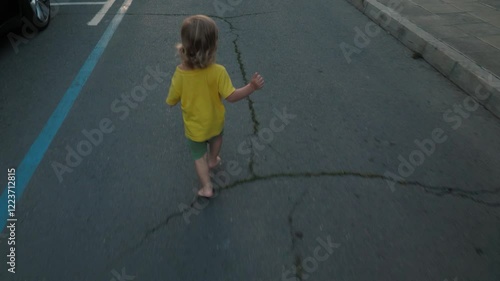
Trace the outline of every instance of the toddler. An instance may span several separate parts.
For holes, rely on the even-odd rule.
[[[213,188],[208,171],[220,164],[219,152],[221,148],[225,114],[225,110],[222,99],[232,103],[244,98],[263,87],[265,81],[258,73],[254,74],[250,83],[243,87],[235,89],[224,66],[215,63],[218,38],[218,28],[212,19],[203,15],[196,15],[186,18],[183,22],[181,29],[181,43],[176,46],[182,63],[177,66],[172,79],[166,103],[171,106],[175,106],[180,100],[184,124],[185,133],[191,153],[195,163],[195,168],[201,183],[201,187],[198,192],[199,197],[213,197]]]

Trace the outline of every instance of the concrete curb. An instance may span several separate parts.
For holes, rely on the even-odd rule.
[[[396,9],[402,4],[397,0],[392,1],[389,8],[375,0],[346,0],[349,2],[372,20],[399,40],[406,46],[413,51],[421,54],[424,59],[438,70],[449,79],[484,106],[496,116],[500,118],[500,79],[495,74],[480,66],[475,62],[457,50],[436,38],[405,18],[393,9],[391,7]]]

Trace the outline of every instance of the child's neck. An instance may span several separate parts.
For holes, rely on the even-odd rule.
[[[179,68],[182,70],[194,70],[185,64],[183,63],[179,65]]]

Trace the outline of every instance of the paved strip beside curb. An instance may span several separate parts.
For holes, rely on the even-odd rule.
[[[386,6],[375,0],[346,0],[349,2],[372,20],[394,36],[410,49],[415,52],[420,54],[425,60],[433,66],[445,76],[474,98],[496,116],[500,118],[500,81],[499,77],[490,71],[482,67],[459,51],[453,48],[422,29],[391,8]],[[392,3],[396,7],[399,3],[397,0]]]

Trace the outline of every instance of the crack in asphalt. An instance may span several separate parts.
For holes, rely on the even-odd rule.
[[[297,238],[300,238],[298,234],[296,229],[293,224],[293,216],[298,205],[302,203],[306,193],[307,193],[308,189],[304,189],[304,190],[299,196],[292,206],[292,207],[288,215],[288,223],[290,231],[291,241],[291,253],[294,254],[294,258],[295,276],[301,281],[303,280],[302,257],[299,252],[296,248],[297,244]]]
[[[256,176],[241,180],[236,181],[229,185],[221,188],[224,189],[231,189],[241,184],[264,180],[267,180],[277,178],[303,178],[326,177],[355,177],[367,179],[377,179],[384,180],[404,186],[417,186],[423,188],[425,192],[440,197],[447,195],[454,196],[470,200],[483,205],[491,207],[500,207],[500,202],[489,202],[473,197],[474,196],[490,194],[488,195],[500,194],[500,187],[489,190],[480,190],[472,191],[446,186],[434,186],[416,181],[397,180],[380,174],[370,173],[366,173],[341,170],[340,171],[326,172],[313,172],[291,173],[278,173],[265,176]]]
[[[173,213],[169,215],[161,222],[148,230],[139,241],[135,244],[127,248],[122,252],[105,267],[103,271],[104,274],[107,273],[114,268],[113,264],[117,264],[119,262],[128,255],[133,253],[143,245],[147,241],[150,236],[160,229],[167,226],[171,219],[175,217],[182,216],[183,212],[179,211]]]
[[[228,24],[230,31],[235,37],[235,38],[232,42],[236,56],[242,78],[245,85],[249,83],[246,77],[246,72],[242,57],[242,54],[238,44],[239,35],[236,31],[236,29],[232,23],[228,18],[218,17],[214,17],[223,21]],[[260,123],[257,119],[256,112],[254,108],[254,102],[248,95],[246,98],[253,126],[253,133],[252,131],[253,136],[257,136],[258,131]],[[249,173],[255,177],[254,166],[255,153],[253,148],[253,144],[250,140],[249,144],[251,153],[250,158],[248,165]]]
[[[478,195],[489,195],[500,194],[500,187],[492,190],[484,190],[470,191],[458,188],[443,186],[434,186],[415,181],[396,180],[386,176],[378,174],[349,171],[339,170],[341,171],[311,173],[307,172],[297,173],[279,173],[262,176],[255,175],[249,178],[237,180],[230,184],[225,186],[219,187],[220,192],[238,187],[245,184],[279,178],[307,178],[330,177],[352,177],[364,179],[376,179],[389,181],[404,186],[417,186],[423,188],[425,192],[440,197],[447,195],[468,199],[474,202],[491,207],[500,207],[500,203],[494,202],[488,202],[472,197]],[[118,261],[122,260],[127,254],[132,253],[145,243],[149,237],[159,230],[166,227],[172,219],[183,216],[184,211],[177,211],[168,215],[164,220],[147,230],[139,242],[123,251],[120,255],[111,262],[110,265],[114,264]],[[296,232],[293,223],[293,214],[298,206],[302,201],[308,189],[305,189],[294,204],[288,216],[288,222],[292,239],[292,244],[291,248],[294,253],[294,264],[297,269],[297,276],[301,281],[302,271],[301,265],[302,261],[301,257],[296,251]],[[200,197],[195,196],[189,206],[191,208],[197,208],[195,205]],[[106,271],[114,267],[108,265]]]
[[[238,18],[250,16],[261,15],[276,13],[279,11],[269,11],[267,12],[259,12],[243,14],[232,16],[223,17],[226,19]]]
[[[187,16],[191,16],[194,14],[186,13],[166,13],[156,12],[134,13],[128,12],[123,15],[128,16],[170,16],[174,17],[183,16],[189,17]],[[212,18],[216,18],[224,21],[227,19],[239,18],[251,16],[262,15],[274,13],[276,13],[279,11],[270,11],[268,12],[259,12],[243,14],[232,16],[227,16],[225,17],[216,15],[204,14],[207,16]],[[57,14],[65,15],[72,14],[70,15],[77,14],[83,14],[81,15],[90,14],[96,14],[94,13],[70,13],[66,12],[64,13],[59,13]]]
[[[239,38],[239,34],[235,32],[235,28],[231,22],[227,20],[223,20],[229,25],[230,31],[232,33],[235,35],[235,39],[232,41],[237,58],[237,60],[241,74],[244,84],[248,84],[249,82],[246,77],[246,72],[244,64],[242,58],[242,54],[239,47],[238,42]],[[253,105],[254,105],[253,101],[249,96],[246,98],[248,102],[248,106],[251,114],[251,118],[253,123],[253,134],[256,135],[259,129],[259,125],[260,125],[259,121],[257,119],[255,110]]]

